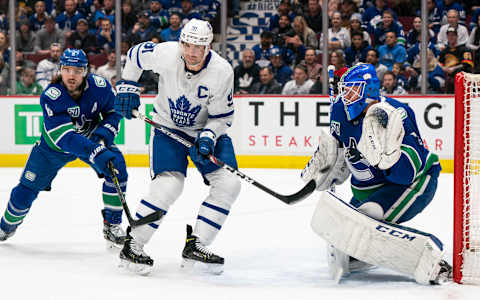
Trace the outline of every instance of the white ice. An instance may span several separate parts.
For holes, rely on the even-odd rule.
[[[310,220],[319,194],[315,193],[306,200],[290,207],[249,184],[243,182],[240,196],[234,206],[226,223],[210,249],[226,258],[225,272],[219,276],[184,273],[179,267],[184,244],[186,223],[194,224],[198,208],[208,190],[195,169],[190,169],[183,194],[175,204],[145,250],[155,261],[155,269],[149,277],[137,276],[118,268],[118,254],[106,251],[102,233],[101,202],[101,182],[89,168],[64,168],[53,182],[53,191],[40,193],[25,221],[11,239],[0,244],[0,299],[89,299],[134,299],[138,300],[157,299],[332,299],[479,299],[480,287],[453,284],[442,286],[420,286],[408,277],[385,269],[378,269],[365,273],[352,275],[337,286],[328,278],[324,243],[310,228]],[[447,258],[451,263],[452,249],[452,212],[453,178],[451,174],[441,174],[437,195],[431,205],[408,225],[436,235],[444,242],[447,250]],[[300,189],[303,184],[298,178],[300,170],[242,169],[246,174],[283,194],[292,193]],[[133,212],[149,181],[149,173],[147,168],[129,168],[129,181],[127,199]],[[17,184],[21,168],[0,168],[0,214],[5,209],[11,189]],[[350,194],[346,184],[338,190],[346,199]]]

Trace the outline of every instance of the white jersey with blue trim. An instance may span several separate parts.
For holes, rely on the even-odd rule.
[[[182,131],[195,138],[199,130],[206,129],[212,130],[217,137],[225,133],[227,128],[231,126],[234,112],[233,97],[233,84],[234,78],[232,66],[214,51],[210,50],[205,59],[204,67],[198,72],[187,72],[181,53],[180,44],[176,42],[166,42],[158,44],[150,42],[145,42],[132,47],[127,54],[127,61],[121,77],[126,80],[138,81],[143,70],[151,70],[159,75],[158,92],[154,102],[155,113],[153,119],[157,122],[167,127]]]

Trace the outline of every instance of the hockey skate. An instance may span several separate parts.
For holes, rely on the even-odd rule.
[[[453,269],[445,260],[441,260],[439,263],[439,270],[437,275],[435,279],[430,281],[430,284],[435,285],[443,285],[448,284],[452,282],[453,274]]]
[[[0,241],[5,241],[9,238],[15,234],[16,230],[14,230],[10,232],[7,232],[3,231],[0,227]]]
[[[106,221],[105,218],[105,214],[103,209],[102,211],[102,215],[104,218],[104,224],[103,231],[104,237],[107,243],[107,249],[120,249],[123,247],[125,239],[125,235],[126,235],[120,224],[112,224]]]
[[[181,267],[187,270],[198,270],[201,272],[211,273],[217,275],[221,274],[223,271],[224,262],[224,258],[221,257],[213,253],[200,242],[196,236],[192,235],[192,227],[189,225],[187,225],[187,231],[186,244],[183,250],[182,255],[183,261]]]
[[[119,267],[124,268],[132,272],[142,275],[148,275],[153,269],[153,265],[154,261],[145,253],[143,249],[144,245],[139,243],[129,235],[132,228],[128,227],[123,248],[119,255],[120,259],[120,263]]]

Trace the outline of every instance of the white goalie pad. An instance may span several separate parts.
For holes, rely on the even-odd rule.
[[[439,263],[442,258],[444,252],[442,243],[434,236],[417,230],[373,219],[357,210],[330,192],[323,192],[312,217],[311,226],[314,231],[329,243],[342,252],[366,263],[391,269],[414,277],[417,282],[423,284],[428,284],[435,279],[440,269]]]

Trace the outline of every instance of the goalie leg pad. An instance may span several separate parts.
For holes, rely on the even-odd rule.
[[[173,204],[180,195],[183,189],[184,183],[184,176],[179,172],[162,172],[153,179],[150,184],[148,193],[143,198],[138,206],[136,213],[136,218],[141,218],[161,209],[165,214],[171,205]],[[145,226],[141,226],[132,228],[131,235],[142,244],[146,244],[160,224],[163,218],[158,221]]]
[[[211,244],[224,223],[232,206],[239,194],[241,186],[240,182],[236,176],[224,169],[219,169],[211,173],[204,175],[210,184],[210,193],[200,207],[195,228],[193,232],[193,235],[197,236],[203,244],[207,246]]]
[[[373,219],[361,213],[332,193],[324,191],[319,201],[311,221],[312,229],[329,243],[342,252],[366,263],[391,269],[414,277],[416,281],[422,284],[428,284],[437,277],[440,262],[444,252],[442,243],[434,236],[417,230]]]

